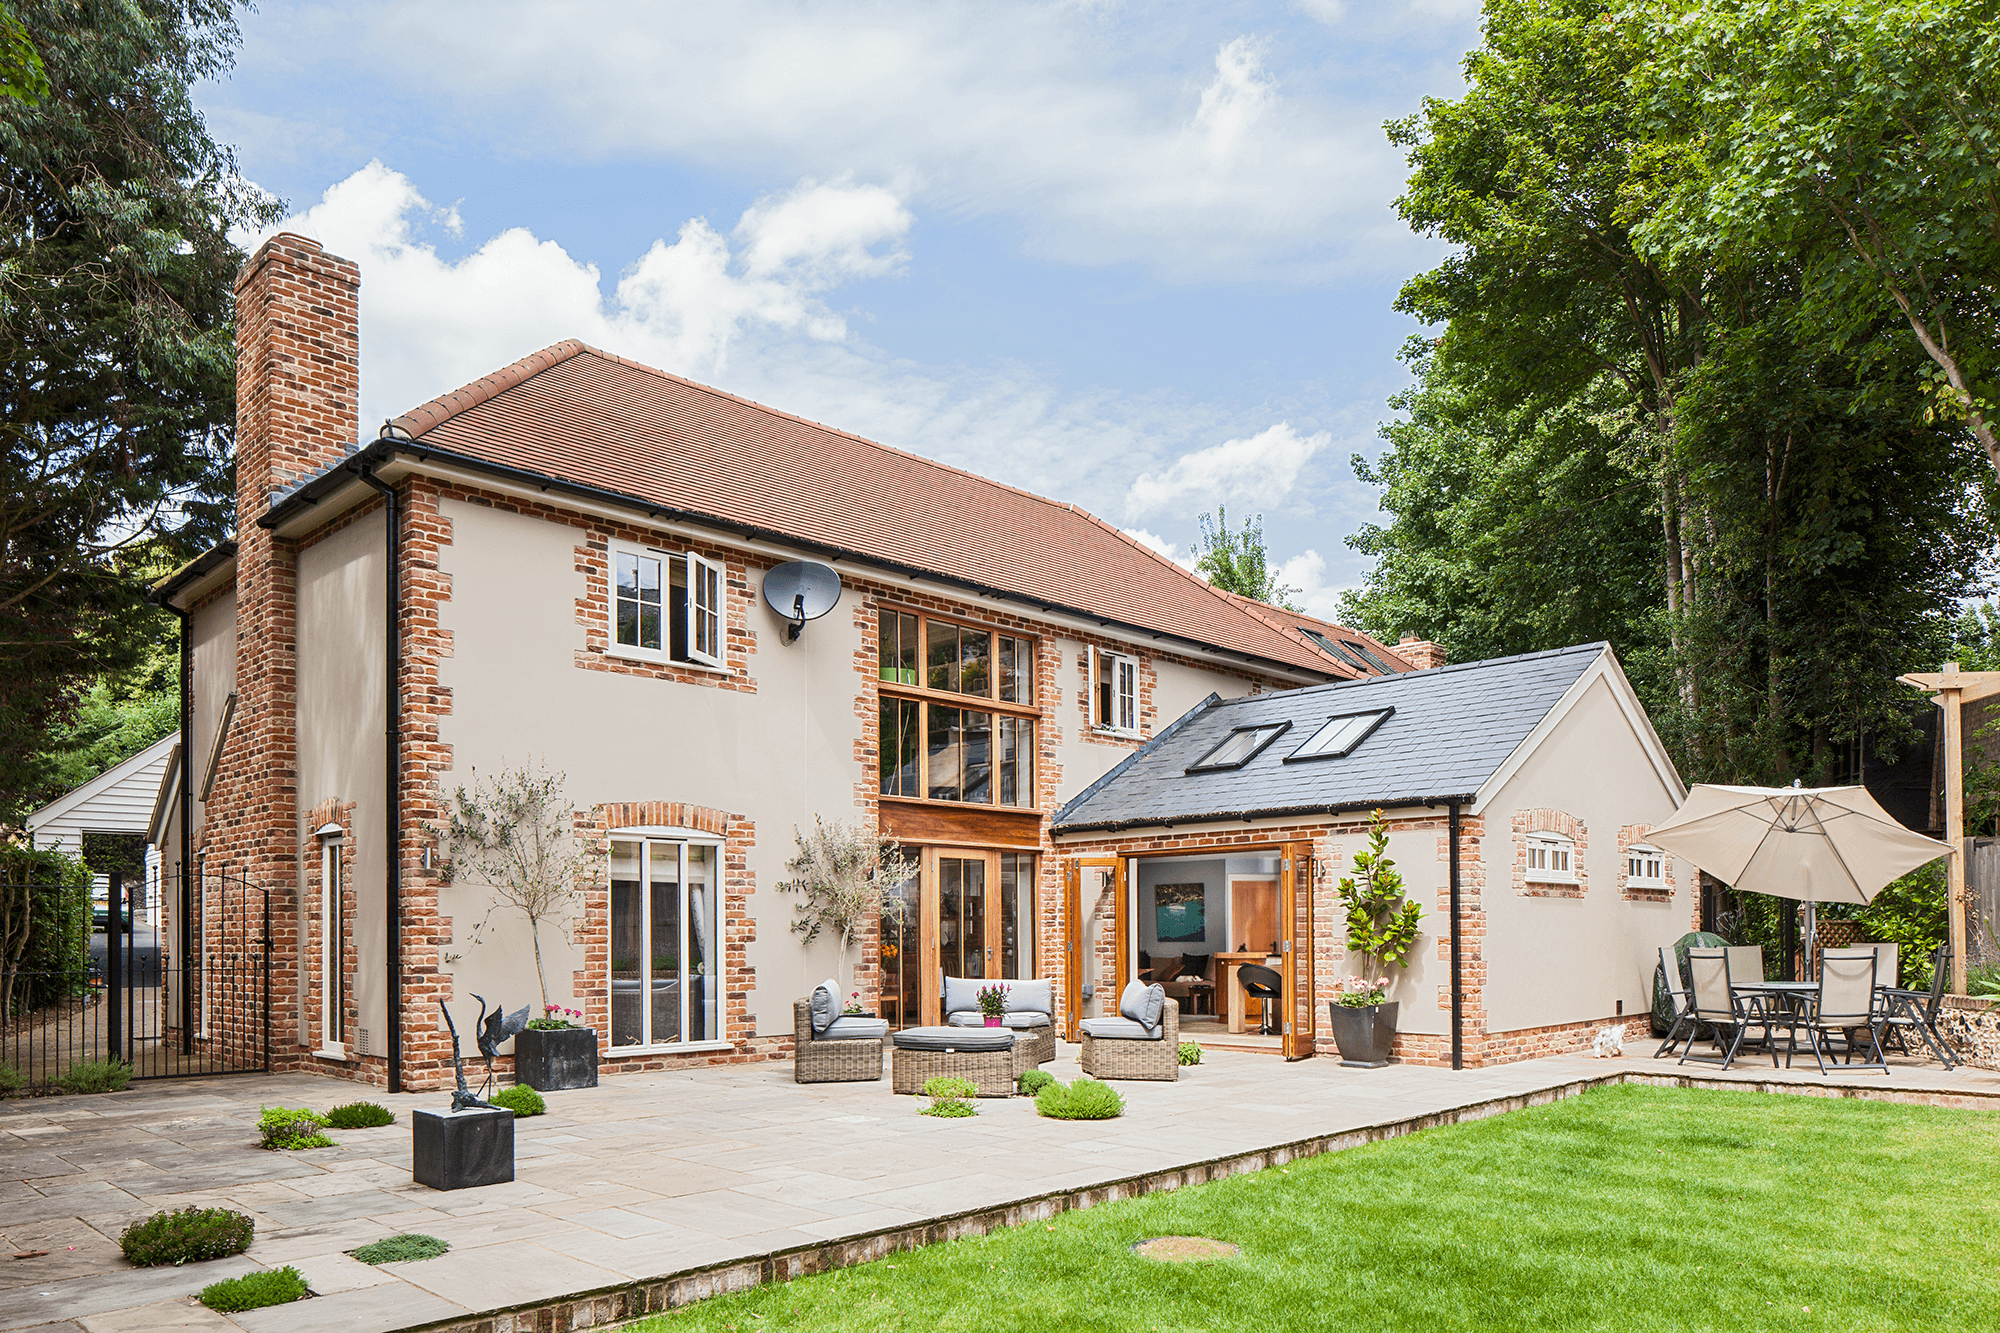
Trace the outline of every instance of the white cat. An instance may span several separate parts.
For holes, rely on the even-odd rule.
[[[1600,1029],[1596,1032],[1591,1053],[1598,1058],[1612,1058],[1622,1056],[1625,1031],[1623,1026]]]

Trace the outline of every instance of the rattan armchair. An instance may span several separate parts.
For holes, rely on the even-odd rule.
[[[880,1080],[883,1064],[883,1038],[879,1035],[865,1037],[815,1036],[812,1028],[810,999],[798,999],[794,1005],[795,1030],[794,1037],[795,1083],[810,1083]]]
[[[1177,1081],[1179,1077],[1179,1006],[1177,1000],[1166,998],[1161,1015],[1162,1035],[1152,1038],[1140,1036],[1095,1037],[1086,1029],[1081,1034],[1081,1052],[1079,1062],[1083,1073],[1093,1078],[1162,1081]]]

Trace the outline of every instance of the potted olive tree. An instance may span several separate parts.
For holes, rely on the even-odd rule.
[[[1380,809],[1373,813],[1367,847],[1353,856],[1353,873],[1339,881],[1338,891],[1346,912],[1348,950],[1358,956],[1361,972],[1340,979],[1335,986],[1335,997],[1329,1004],[1331,1029],[1344,1065],[1373,1068],[1386,1066],[1395,1035],[1399,1002],[1387,1001],[1389,967],[1406,968],[1417,941],[1421,907],[1404,896],[1402,878],[1388,854],[1388,832]]]
[[[517,912],[528,920],[542,1011],[514,1039],[515,1081],[543,1092],[597,1086],[598,1048],[596,1031],[581,1024],[582,1012],[550,1001],[543,964],[541,928],[551,923],[565,933],[582,906],[579,879],[590,866],[573,833],[574,806],[565,796],[563,774],[538,771],[532,761],[518,769],[504,769],[495,777],[482,778],[475,770],[472,787],[459,786],[448,807],[448,825],[442,832],[449,851],[448,875],[479,880],[493,890],[493,904],[472,934],[468,947],[477,946],[498,912],[504,916]]]

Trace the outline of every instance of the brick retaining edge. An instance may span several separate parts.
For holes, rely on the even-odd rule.
[[[2000,1092],[1939,1092],[1710,1077],[1699,1074],[1618,1070],[1521,1094],[1493,1098],[1442,1111],[1326,1134],[1091,1186],[1055,1191],[1023,1200],[770,1254],[479,1314],[408,1326],[402,1333],[559,1333],[607,1327],[660,1314],[710,1297],[868,1262],[899,1252],[1052,1218],[1062,1213],[1222,1179],[1328,1153],[1568,1099],[1597,1088],[1623,1084],[1856,1099],[1977,1109],[2000,1109]]]

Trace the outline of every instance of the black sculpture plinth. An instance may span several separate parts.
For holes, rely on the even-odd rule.
[[[593,1087],[598,1085],[598,1043],[596,1031],[588,1029],[547,1030],[527,1029],[515,1036],[515,1081],[543,1092]]]
[[[514,1179],[514,1112],[508,1109],[480,1107],[449,1111],[418,1109],[413,1114],[413,1177],[416,1182],[442,1191],[505,1183]]]

